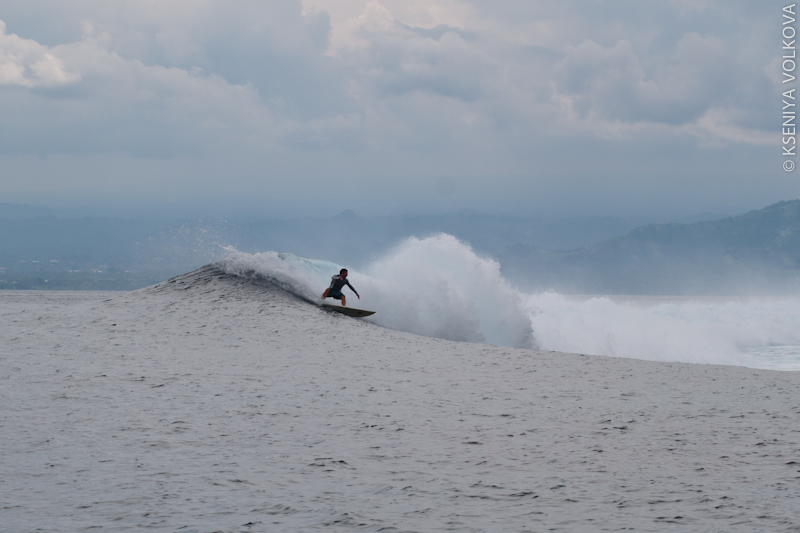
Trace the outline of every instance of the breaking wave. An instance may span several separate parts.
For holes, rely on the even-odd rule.
[[[449,235],[443,234],[425,239],[409,238],[389,253],[360,270],[349,267],[349,280],[362,296],[360,301],[345,288],[349,306],[378,311],[367,320],[390,328],[445,339],[517,347],[536,347],[547,350],[664,361],[736,365],[800,371],[800,299],[766,300],[666,298],[573,297],[555,293],[525,294],[512,287],[502,276],[497,261],[480,257],[466,244]],[[247,254],[229,247],[221,268],[233,275],[262,277],[312,303],[321,304],[320,295],[343,265],[274,252]]]
[[[369,320],[389,328],[456,341],[480,342],[513,347],[534,347],[530,320],[523,306],[523,295],[511,287],[502,277],[499,264],[495,261],[479,257],[468,246],[448,234],[422,239],[410,238],[382,258],[360,271],[349,267],[349,280],[362,296],[360,301],[345,288],[349,306],[379,311]],[[222,263],[223,270],[236,275],[258,275],[311,302],[320,303],[321,294],[342,266],[330,262],[271,252],[248,254],[229,248],[227,258]]]

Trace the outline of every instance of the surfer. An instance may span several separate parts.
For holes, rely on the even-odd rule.
[[[343,268],[338,276],[332,276],[331,286],[327,289],[326,289],[321,298],[324,300],[329,297],[336,299],[341,300],[342,306],[346,306],[346,297],[341,291],[346,284],[356,295],[360,300],[360,296],[347,279],[348,270]]]

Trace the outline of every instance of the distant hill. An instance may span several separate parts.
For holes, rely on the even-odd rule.
[[[551,289],[574,293],[650,294],[742,294],[757,292],[800,292],[800,200],[782,202],[739,216],[713,221],[688,224],[655,224],[639,227],[622,236],[609,238],[591,246],[564,253],[546,251],[522,244],[510,247],[499,256],[504,276],[527,290]]]
[[[223,245],[230,245],[244,252],[280,251],[308,257],[323,258],[358,269],[410,236],[426,237],[443,231],[469,243],[478,254],[499,258],[507,274],[523,287],[554,288],[574,292],[653,292],[653,279],[663,280],[669,292],[676,284],[667,277],[680,271],[643,258],[631,263],[631,256],[649,258],[648,237],[632,238],[639,232],[675,232],[674,228],[716,227],[717,222],[647,226],[626,235],[639,223],[615,217],[592,217],[553,219],[491,215],[466,211],[449,215],[360,217],[348,210],[332,217],[285,220],[269,219],[195,219],[167,220],[57,216],[45,208],[0,203],[0,288],[135,288],[198,268],[224,256]],[[649,272],[637,286],[629,285],[641,272]],[[577,252],[562,252],[581,246],[590,246]],[[684,242],[687,237],[676,234],[675,242]],[[659,268],[664,272],[654,278],[652,272]],[[718,215],[707,214],[698,216],[706,220]]]

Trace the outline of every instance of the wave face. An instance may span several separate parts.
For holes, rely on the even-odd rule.
[[[501,276],[499,263],[479,257],[468,246],[451,236],[443,234],[425,239],[411,238],[360,272],[349,267],[348,279],[362,297],[360,301],[345,287],[349,306],[379,311],[367,320],[390,328],[450,340],[476,342],[515,347],[534,347],[530,318],[523,306],[523,295],[511,287]],[[262,277],[311,302],[321,303],[320,296],[341,266],[330,262],[271,252],[248,254],[229,248],[227,258],[221,263],[224,271],[237,275]]]
[[[231,247],[226,247],[227,256],[220,264],[221,268],[227,273],[242,277],[255,277],[265,279],[305,300],[314,303],[318,303],[319,297],[330,282],[332,274],[339,271],[341,267],[329,261],[303,258],[289,253],[266,252],[253,254],[241,252]]]
[[[446,234],[424,239],[411,238],[361,271],[349,268],[349,279],[362,296],[360,301],[346,288],[349,306],[378,311],[367,320],[390,328],[445,339],[517,347],[537,347],[544,350],[678,362],[723,364],[800,371],[800,299],[731,301],[719,299],[572,297],[555,293],[525,294],[511,287],[501,275],[499,263],[478,256],[469,246]],[[331,262],[272,252],[249,254],[227,248],[228,257],[220,264],[230,274],[263,278],[314,304],[322,303],[319,297],[342,266]]]

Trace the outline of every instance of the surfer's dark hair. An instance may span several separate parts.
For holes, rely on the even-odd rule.
[[[348,270],[344,268],[343,268],[340,270],[340,274],[343,274],[348,272]]]

